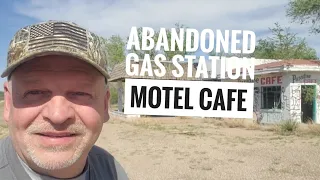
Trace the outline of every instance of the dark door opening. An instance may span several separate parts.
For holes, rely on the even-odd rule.
[[[315,110],[316,112],[315,105],[315,90],[316,86],[314,85],[302,85],[301,88],[301,103],[302,121],[304,123],[313,123],[316,117],[315,116]]]

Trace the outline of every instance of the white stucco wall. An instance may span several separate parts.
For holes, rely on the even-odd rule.
[[[261,118],[261,123],[271,124],[278,123],[283,120],[288,120],[290,119],[301,123],[301,85],[316,85],[317,89],[317,94],[316,107],[317,113],[314,122],[320,124],[320,85],[320,72],[286,72],[284,73],[275,73],[263,75],[255,75],[255,87],[259,88],[259,92],[255,93],[254,98],[254,112],[257,118]],[[275,86],[276,85],[281,85],[281,109],[261,109],[261,87]],[[228,81],[240,81],[238,80],[225,80]],[[293,83],[293,79],[294,75],[296,78]]]
[[[320,82],[320,72],[291,72],[287,74],[287,78],[290,83],[291,91],[291,104],[292,108],[290,112],[292,116],[292,118],[297,120],[298,122],[302,118],[298,119],[301,115],[301,85],[315,85],[317,90],[316,91],[316,99],[315,104],[316,108],[316,119],[314,119],[314,122],[320,124],[320,95],[320,90],[319,86]],[[293,78],[295,75],[295,81]]]

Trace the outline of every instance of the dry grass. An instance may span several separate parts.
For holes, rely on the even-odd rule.
[[[287,120],[289,121],[284,121],[278,124],[268,125],[263,125],[259,124],[252,120],[244,119],[207,119],[203,121],[206,123],[211,123],[217,126],[223,127],[226,128],[240,128],[250,130],[257,130],[274,132],[278,134],[285,135],[294,135],[301,136],[305,135],[320,136],[320,125],[318,124],[311,124],[313,123],[306,124],[300,124],[293,121]]]
[[[300,124],[297,129],[297,134],[301,136],[301,135],[304,136],[302,135],[311,136],[320,136],[320,126],[319,124],[315,124],[309,123],[311,124]]]
[[[132,125],[138,127],[146,129],[161,131],[171,134],[177,134],[190,136],[194,136],[199,135],[199,136],[204,135],[200,128],[204,128],[206,126],[198,125],[194,125],[192,124],[193,120],[192,118],[172,117],[168,118],[146,117],[143,117],[139,118],[113,118],[112,122],[109,123],[116,123],[115,121]]]
[[[231,118],[227,119],[217,118],[201,118],[179,117],[164,118],[152,117],[130,118],[127,119],[123,118],[115,117],[112,121],[119,121],[123,123],[128,123],[138,127],[149,129],[164,131],[170,133],[175,133],[189,135],[201,135],[200,129],[208,128],[208,125],[212,125],[218,128],[239,128],[249,130],[254,130],[267,131],[286,136],[290,135],[305,136],[320,136],[320,125],[314,124],[299,124],[292,121],[283,121],[282,123],[271,125],[262,125],[250,119],[241,119]],[[198,122],[202,122],[201,125],[192,125],[193,122]],[[166,126],[166,124],[178,124],[175,126]]]
[[[149,129],[158,130],[166,130],[166,129],[162,124],[157,121],[158,120],[152,121],[151,119],[147,118],[143,118],[139,120],[135,120],[130,123],[134,125],[135,126],[137,126]]]
[[[309,134],[316,135],[316,136],[320,136],[320,125],[318,124],[309,124],[308,126],[308,130],[307,130]]]
[[[237,119],[233,118],[225,119],[221,119],[209,118],[202,121],[205,123],[210,123],[220,127],[227,128],[242,128],[250,130],[260,130],[265,129],[260,125],[258,124],[254,121],[250,119]]]
[[[232,128],[247,128],[248,124],[245,120],[241,119],[227,119],[226,121],[225,119],[225,124],[226,122],[227,127]]]
[[[284,121],[278,124],[272,125],[274,127],[269,130],[278,134],[286,136],[290,135],[301,136],[320,136],[320,125],[318,124],[314,124],[310,123],[308,124],[298,123],[293,121],[287,120],[288,121]]]
[[[251,130],[264,130],[268,129],[268,130],[272,129],[273,130],[275,128],[269,128],[263,127],[255,122],[251,120],[243,119],[232,119],[210,118],[193,118],[187,117],[189,118],[181,117],[175,117],[170,119],[171,123],[175,123],[176,122],[180,124],[181,124],[179,129],[185,128],[186,129],[190,129],[191,125],[186,126],[182,126],[183,124],[187,124],[193,121],[197,121],[201,120],[202,121],[204,126],[198,126],[195,128],[194,126],[192,130],[194,130],[197,128],[201,128],[206,127],[205,125],[206,123],[211,124],[218,127],[227,128],[241,128]],[[142,127],[154,129],[165,130],[165,126],[161,126],[166,123],[170,123],[168,121],[162,120],[159,118],[151,118],[145,117],[143,118],[134,118],[129,121],[134,125]],[[152,126],[156,126],[155,128]]]

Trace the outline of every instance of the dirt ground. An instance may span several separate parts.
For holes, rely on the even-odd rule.
[[[217,179],[221,180],[240,179],[253,180],[262,179],[289,179],[294,180],[319,179],[320,175],[320,140],[319,136],[311,135],[281,135],[272,131],[262,130],[249,130],[254,128],[231,128],[220,125],[215,122],[202,119],[162,118],[147,120],[131,120],[114,118],[104,125],[103,132],[96,144],[108,150],[120,162],[127,172],[130,180],[210,180]]]

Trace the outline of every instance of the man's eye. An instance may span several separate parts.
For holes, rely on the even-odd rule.
[[[45,91],[35,90],[31,90],[33,91],[29,91],[25,94],[28,95],[40,95],[46,93]]]
[[[27,91],[24,95],[23,98],[25,98],[27,100],[39,100],[41,99],[50,97],[50,93],[49,91],[39,90],[29,90],[31,91]]]
[[[72,94],[72,95],[81,96],[89,96],[89,94],[84,92],[75,92],[73,93]]]

